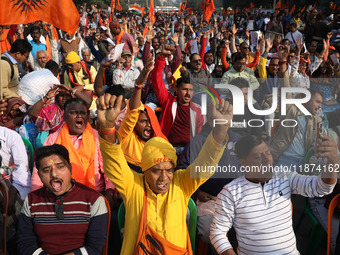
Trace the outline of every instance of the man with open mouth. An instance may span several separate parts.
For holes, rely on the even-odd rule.
[[[72,167],[68,151],[63,145],[55,144],[56,145],[42,147],[36,150],[35,155],[36,156],[35,163],[38,170],[39,177],[44,185],[44,187],[30,193],[25,200],[22,211],[20,216],[18,234],[18,251],[22,254],[101,254],[106,240],[106,228],[108,215],[108,211],[103,197],[95,191],[77,182],[71,178],[72,172]]]
[[[226,124],[214,126],[212,133],[208,137],[196,161],[186,169],[174,172],[177,161],[176,151],[170,143],[161,137],[153,137],[145,143],[142,153],[141,167],[143,174],[131,171],[125,159],[121,146],[121,137],[114,127],[115,120],[120,112],[122,96],[118,97],[106,94],[99,97],[97,101],[100,141],[105,173],[115,185],[122,197],[126,210],[123,244],[121,254],[142,254],[146,251],[150,254],[170,254],[174,255],[185,254],[192,255],[192,250],[186,223],[187,208],[189,199],[198,187],[210,178],[213,172],[206,172],[196,171],[198,166],[216,166],[222,155],[228,138],[227,133],[232,116],[232,105],[222,99],[222,103],[215,106],[211,100],[210,110],[214,119],[226,119]]]
[[[131,96],[128,109],[124,119],[119,129],[119,133],[122,139],[122,148],[126,160],[129,164],[130,168],[140,173],[142,173],[141,165],[142,151],[146,142],[153,137],[161,137],[167,140],[166,136],[164,136],[160,128],[158,120],[154,112],[149,106],[142,104],[141,99],[141,92],[144,84],[153,68],[153,59],[151,55],[147,60],[145,65],[135,83],[135,87]]]
[[[72,165],[72,178],[81,183],[105,195],[109,202],[113,202],[114,187],[111,181],[104,175],[102,158],[99,146],[98,132],[92,128],[88,121],[89,117],[86,102],[79,98],[71,98],[66,101],[64,105],[64,113],[63,117],[65,122],[57,131],[49,135],[45,141],[43,146],[47,146],[55,144],[62,144],[67,148],[70,154],[70,161]],[[42,187],[43,185],[38,175],[38,169],[34,167],[31,183],[31,190],[33,191]]]

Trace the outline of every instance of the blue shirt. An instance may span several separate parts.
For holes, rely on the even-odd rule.
[[[31,40],[28,42],[32,45],[32,49],[31,53],[35,61],[36,59],[36,53],[38,50],[42,50],[46,51],[47,49],[45,44],[41,43],[39,45],[37,44],[32,40]]]
[[[7,56],[9,58],[13,65],[17,64],[17,61],[10,55],[8,51],[6,51],[3,55]]]

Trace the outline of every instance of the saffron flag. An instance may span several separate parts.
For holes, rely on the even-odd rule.
[[[74,34],[78,27],[80,20],[80,16],[77,9],[72,0],[2,0],[0,2],[0,24],[4,25],[19,24],[25,24],[40,20],[53,24],[56,27],[66,32]]]
[[[150,22],[154,23],[155,21],[154,6],[154,1],[152,0],[150,2],[149,17]]]
[[[180,4],[180,12],[179,10],[178,14],[184,13],[187,3],[187,1],[183,2]]]
[[[254,7],[254,5],[252,1],[250,4],[250,8],[253,9]]]
[[[294,13],[296,6],[295,5],[295,3],[289,13],[292,14]]]
[[[306,7],[306,5],[302,8],[301,12],[305,12],[304,11]]]
[[[206,0],[205,3],[204,14],[204,18],[209,24],[210,17],[211,19],[212,14],[215,10],[215,8],[213,0]]]
[[[289,0],[287,0],[286,4],[284,5],[283,9],[289,9]]]
[[[192,8],[187,8],[187,13],[191,15],[193,14],[193,8],[191,7]]]
[[[120,4],[119,0],[117,0],[116,8],[118,11],[122,11],[123,9],[121,5]]]
[[[276,3],[275,8],[276,9],[281,9],[281,0],[280,0]]]
[[[114,12],[115,8],[115,0],[111,0],[111,6],[110,4],[111,8],[111,12]]]
[[[205,1],[203,0],[201,2],[201,8],[204,10]]]

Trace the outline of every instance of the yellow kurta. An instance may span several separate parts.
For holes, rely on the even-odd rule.
[[[79,72],[74,71],[74,75],[76,79],[80,85],[84,85],[86,90],[90,90],[94,91],[94,84],[92,83],[91,85],[90,80],[91,79],[83,79],[84,77],[83,69],[81,68]],[[64,84],[67,86],[72,87],[67,71],[65,71],[64,74]],[[96,69],[92,66],[90,68],[90,72],[92,75],[92,79],[94,83],[97,73]],[[95,109],[96,109],[96,104],[95,102],[96,98],[93,98],[92,105],[91,103],[90,110]]]
[[[186,219],[188,200],[201,184],[203,184],[213,173],[205,172],[195,173],[196,167],[212,166],[216,166],[222,156],[225,146],[218,144],[210,134],[199,155],[193,164],[185,170],[179,170],[174,173],[174,177],[167,194],[154,194],[147,185],[147,223],[152,228],[160,235],[170,242],[178,246],[185,248],[187,247],[187,232]],[[121,254],[128,255],[132,254],[136,242],[142,212],[144,191],[144,180],[143,175],[130,170],[125,160],[120,144],[112,144],[100,138],[101,150],[103,158],[105,172],[107,176],[113,183],[120,193],[123,199],[126,208],[126,212],[124,232],[124,239]],[[116,132],[120,140],[119,134]]]
[[[138,120],[140,112],[144,110],[144,106],[141,102],[139,108],[131,110],[129,107],[122,123],[118,131],[122,138],[121,147],[125,156],[126,161],[135,165],[141,167],[142,150],[143,150],[146,141],[141,140],[138,136],[134,130],[134,128]]]

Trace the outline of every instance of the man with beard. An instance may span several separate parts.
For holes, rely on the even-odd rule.
[[[33,254],[101,254],[105,244],[106,236],[107,217],[108,211],[103,197],[93,190],[75,181],[71,176],[74,170],[71,164],[68,150],[63,145],[55,144],[56,145],[41,147],[35,151],[35,163],[38,170],[39,177],[44,185],[41,189],[29,193],[24,203],[19,222],[18,237],[18,247],[19,253],[24,255]]]
[[[103,168],[103,163],[101,153],[99,147],[98,132],[91,127],[88,121],[88,114],[86,102],[79,98],[73,98],[66,101],[64,105],[64,125],[59,130],[48,136],[44,143],[44,147],[55,144],[62,144],[67,148],[70,154],[70,161],[72,165],[72,178],[81,183],[97,191],[105,194],[108,201],[113,203],[113,198],[114,186],[108,179],[104,173]],[[31,181],[32,185],[31,190],[33,191],[42,187],[43,185],[38,175],[38,169],[34,168]]]
[[[273,168],[273,158],[270,149],[264,141],[255,136],[245,136],[236,143],[235,150],[241,166],[245,174],[226,185],[217,197],[214,216],[210,231],[210,240],[219,254],[226,255],[236,255],[226,235],[232,225],[235,229],[238,242],[237,254],[299,254],[296,245],[296,240],[292,225],[291,194],[298,194],[307,197],[318,197],[331,193],[337,181],[337,174],[333,171],[333,165],[338,163],[337,144],[329,136],[322,136],[316,148],[316,156],[327,158],[327,168],[318,176],[304,176],[294,172],[281,171],[277,168]]]
[[[154,50],[154,53],[155,55],[159,53],[160,49],[160,44],[161,46],[160,42],[159,37],[154,37],[152,40],[152,46]]]
[[[170,92],[167,91],[162,78],[162,73],[166,62],[165,58],[175,51],[174,47],[169,45],[165,45],[156,60],[154,69],[151,75],[151,78],[153,82],[153,87],[157,98],[162,108],[162,115],[160,121],[160,125],[163,133],[168,139],[173,146],[183,147],[191,138],[200,132],[204,122],[200,106],[191,101],[193,94],[193,86],[187,77],[182,77],[177,80],[177,84],[174,90],[177,96],[173,96]],[[200,58],[199,54],[195,54],[194,57]],[[209,71],[202,69],[207,72]]]
[[[161,131],[156,115],[150,107],[142,104],[141,99],[141,90],[150,73],[153,69],[153,58],[151,55],[147,60],[147,61],[141,73],[134,84],[136,84],[129,102],[129,107],[122,123],[118,131],[122,139],[122,149],[126,160],[130,168],[142,174],[141,167],[142,151],[146,142],[152,137],[161,137],[167,140]]]

